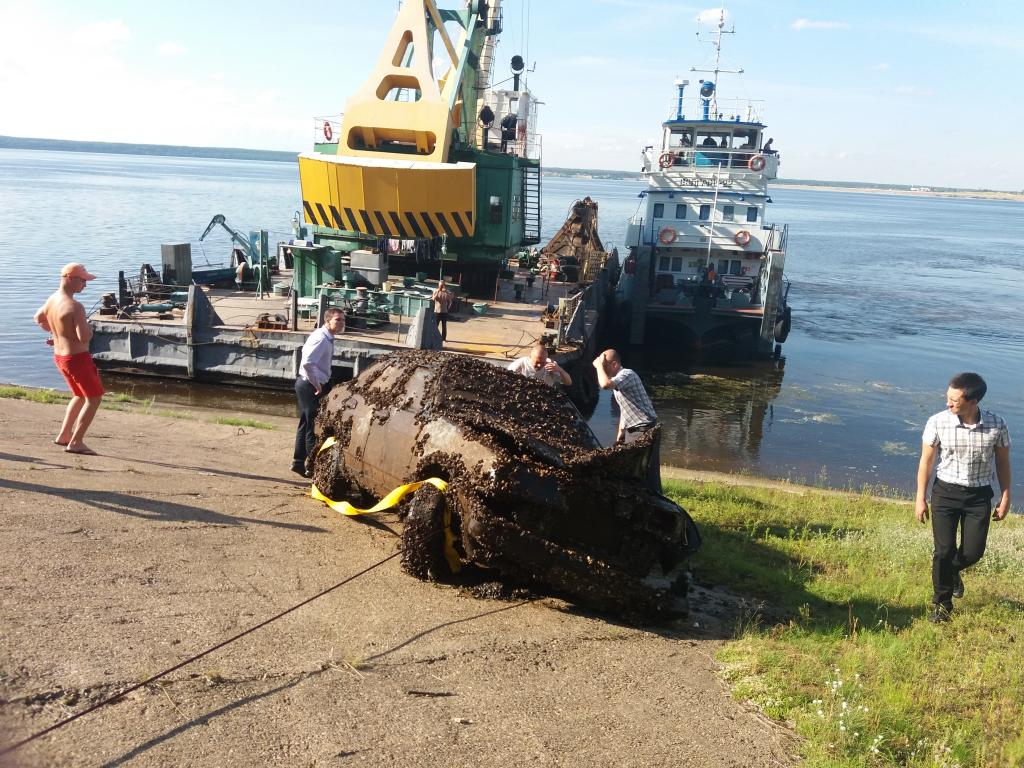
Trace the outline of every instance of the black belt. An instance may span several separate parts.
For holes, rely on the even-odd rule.
[[[967,492],[977,491],[985,489],[991,489],[991,484],[987,484],[979,486],[971,486],[961,485],[942,480],[936,476],[935,481],[936,486],[940,484],[944,487],[960,491]]]

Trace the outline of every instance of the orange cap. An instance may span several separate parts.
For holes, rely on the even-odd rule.
[[[77,277],[87,281],[95,279],[97,277],[87,271],[83,264],[79,263],[69,263],[62,268],[61,273],[61,277]]]

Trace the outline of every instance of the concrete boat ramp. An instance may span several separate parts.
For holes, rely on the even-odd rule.
[[[90,348],[100,369],[119,373],[270,387],[290,388],[298,372],[302,345],[327,306],[337,305],[330,289],[321,292],[316,301],[191,285],[185,307],[159,312],[91,316],[94,335]],[[477,356],[501,365],[524,354],[537,339],[545,338],[556,351],[553,356],[563,365],[572,365],[593,351],[597,328],[609,289],[608,271],[604,270],[589,285],[528,280],[524,272],[498,282],[496,293],[481,315],[473,307],[482,301],[462,297],[457,310],[451,313],[444,350]],[[351,378],[382,355],[404,348],[438,348],[432,309],[422,306],[415,315],[389,314],[389,320],[373,327],[362,327],[358,317],[349,316],[345,332],[336,338],[333,365],[342,380]],[[423,293],[435,287],[426,283]]]

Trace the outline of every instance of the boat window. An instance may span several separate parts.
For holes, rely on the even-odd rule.
[[[725,205],[723,208],[723,221],[733,221],[735,217],[734,212],[735,210],[733,205]]]
[[[658,263],[658,271],[668,271],[670,267],[670,257],[666,256],[660,256]]]
[[[671,272],[680,272],[682,269],[682,257],[672,257],[672,261]]]
[[[699,217],[700,220],[707,220],[710,218],[711,208],[711,204],[703,204],[700,206]]]
[[[731,275],[738,276],[742,274],[742,262],[739,260],[731,260],[729,264],[729,274]]]
[[[675,149],[688,148],[693,146],[693,128],[682,131],[671,131],[669,138],[669,149]]]
[[[755,206],[751,206],[747,208],[746,215],[746,222],[756,222],[758,218],[758,208]]]
[[[687,206],[684,204],[676,204],[675,217],[677,219],[686,219],[686,214]]]
[[[664,214],[664,203],[655,203],[653,209],[653,218],[663,218]]]

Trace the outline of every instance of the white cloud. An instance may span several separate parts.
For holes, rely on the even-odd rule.
[[[6,102],[19,108],[0,110],[0,134],[46,138],[281,149],[304,146],[308,141],[308,121],[293,94],[249,85],[243,80],[216,72],[197,77],[182,76],[167,58],[154,56],[137,61],[130,58],[132,51],[115,43],[131,39],[131,31],[121,22],[103,22],[73,29],[32,4],[15,9],[0,2],[0,89]],[[265,114],[265,120],[239,120],[239,115]],[[159,120],[144,120],[144,115],[161,115]],[[147,49],[158,51],[157,41],[150,42]]]
[[[97,48],[103,48],[132,39],[131,30],[119,19],[93,22],[76,29],[73,33],[73,40],[79,44]]]
[[[816,29],[849,29],[849,23],[841,21],[818,21],[801,18],[796,20],[791,24],[791,28],[795,30]]]
[[[724,10],[720,8],[712,8],[700,11],[697,16],[696,19],[698,23],[717,24],[719,21]],[[725,11],[725,19],[730,20],[730,14]]]
[[[158,46],[158,52],[164,56],[179,56],[185,53],[186,49],[181,45],[172,41],[165,41]]]
[[[881,62],[872,66],[871,69],[875,71],[888,71],[890,68],[890,64],[885,62]]]

